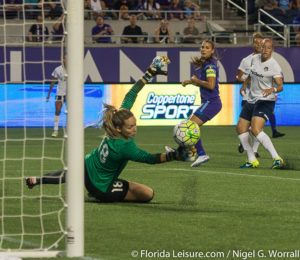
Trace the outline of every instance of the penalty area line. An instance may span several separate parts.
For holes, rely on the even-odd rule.
[[[165,171],[175,171],[192,172],[196,172],[208,174],[220,174],[236,176],[254,177],[261,178],[267,178],[279,180],[298,181],[300,181],[300,179],[296,178],[292,178],[276,176],[260,175],[249,174],[230,172],[223,172],[204,170],[197,170],[181,168],[161,168],[158,170]],[[141,168],[135,168],[129,170],[132,171],[141,171],[139,170],[148,171],[153,171],[153,169]]]

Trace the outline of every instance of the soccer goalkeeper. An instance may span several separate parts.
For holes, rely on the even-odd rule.
[[[145,163],[152,164],[162,163],[180,159],[179,152],[175,151],[155,154],[151,154],[140,149],[135,145],[134,138],[137,132],[136,119],[130,110],[132,107],[139,92],[147,82],[151,82],[153,77],[157,75],[167,75],[167,71],[161,69],[171,61],[166,57],[156,56],[143,77],[137,81],[126,95],[120,109],[104,104],[105,110],[103,111],[102,126],[106,133],[100,145],[85,157],[85,186],[89,194],[101,202],[120,202],[124,201],[143,202],[148,202],[152,200],[154,193],[152,189],[145,185],[120,179],[119,176],[127,164],[129,160]],[[26,178],[26,183],[29,189],[40,184],[57,184],[65,181],[66,171],[56,171],[45,175],[41,178],[35,177]]]

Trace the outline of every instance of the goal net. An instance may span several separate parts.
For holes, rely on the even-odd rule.
[[[54,118],[56,111],[56,92],[57,84],[55,84],[48,102],[46,100],[53,77],[52,72],[63,63],[63,56],[68,50],[66,39],[68,12],[65,1],[56,1],[55,6],[51,6],[45,1],[29,6],[25,1],[0,1],[0,8],[0,151],[0,255],[11,255],[25,257],[53,257],[66,251],[66,239],[71,237],[71,244],[74,243],[74,234],[70,235],[67,218],[70,204],[66,199],[65,184],[53,185],[37,185],[30,189],[26,186],[26,178],[34,176],[40,177],[46,173],[63,169],[68,171],[66,151],[68,141],[66,132],[67,122],[67,107],[64,103],[59,116],[59,129],[57,137],[52,137]],[[81,1],[73,0],[69,5],[82,5]],[[64,77],[68,77],[66,71]],[[80,12],[80,7],[76,10]]]

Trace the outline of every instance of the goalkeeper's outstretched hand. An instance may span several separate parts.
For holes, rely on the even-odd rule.
[[[185,151],[183,147],[179,146],[177,149],[173,149],[172,147],[172,151],[170,151],[166,152],[166,155],[167,161],[171,161],[175,160],[180,161],[185,161],[186,155],[185,156]]]
[[[150,66],[147,70],[143,78],[148,82],[151,82],[154,76],[159,75],[166,75],[168,74],[167,70],[162,70],[163,66],[164,67],[171,62],[167,56],[156,56],[153,60]]]

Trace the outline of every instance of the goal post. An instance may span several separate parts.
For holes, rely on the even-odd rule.
[[[84,36],[83,23],[84,19],[83,0],[67,0],[67,6],[68,17],[67,22],[67,64],[68,78],[67,82],[68,96],[68,106],[67,129],[67,157],[68,171],[66,183],[67,191],[67,205],[68,203],[66,228],[67,232],[67,257],[79,257],[84,255],[84,195],[83,191],[84,175],[84,146],[83,142],[84,138],[83,125],[83,78]]]
[[[25,7],[25,0],[12,5],[6,1],[0,1],[0,258],[10,257],[33,258],[60,257],[84,257],[84,162],[83,89],[84,29],[84,5],[82,0],[60,0],[55,3],[61,6],[64,16],[38,21],[38,16],[43,17],[49,9],[48,1],[41,1],[43,7],[38,10],[38,15],[28,18],[29,12]],[[59,120],[55,121],[55,107],[56,103],[55,90],[58,84],[55,84],[51,94],[50,87],[53,77],[67,83],[67,107],[62,101],[62,108]],[[28,185],[28,180],[37,179],[47,173],[52,173],[62,169],[67,170],[66,183],[62,184],[63,175],[56,175],[55,185],[44,184],[32,186]],[[63,32],[47,37],[44,31],[46,27],[52,28],[60,20]],[[35,25],[37,34],[32,37],[35,41],[29,40],[29,33]],[[52,132],[54,121],[59,125],[59,130]],[[66,56],[66,70],[62,66],[64,53]],[[52,74],[57,68],[61,68],[61,74]],[[14,14],[18,13],[16,17],[7,17]]]

